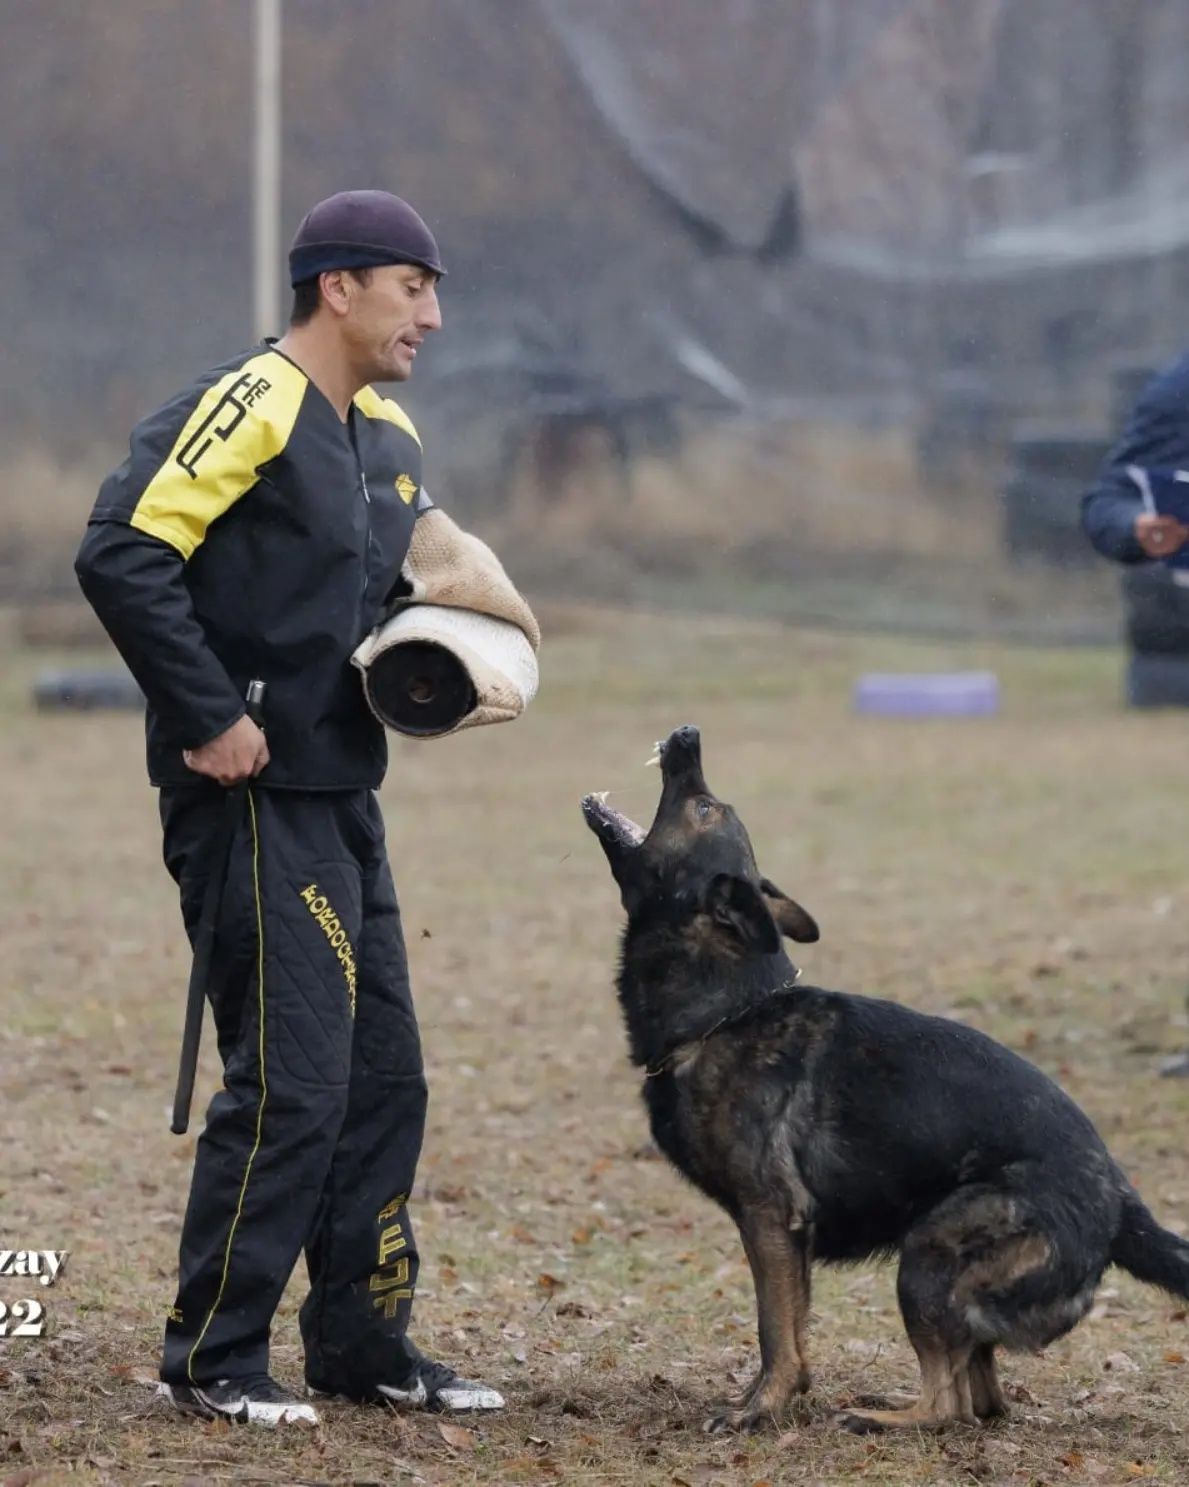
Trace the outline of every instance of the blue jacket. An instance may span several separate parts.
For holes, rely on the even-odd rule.
[[[1126,473],[1126,465],[1189,468],[1189,354],[1149,382],[1136,404],[1120,440],[1111,451],[1093,487],[1082,498],[1081,519],[1083,529],[1098,552],[1120,563],[1137,563],[1148,559],[1134,535],[1134,522],[1143,509],[1139,491]]]

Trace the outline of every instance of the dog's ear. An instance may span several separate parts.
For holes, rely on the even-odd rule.
[[[746,880],[725,873],[716,875],[710,882],[703,897],[703,907],[716,922],[728,930],[748,949],[771,955],[780,948],[780,936],[772,915],[760,893]]]
[[[819,941],[820,933],[817,923],[808,912],[774,885],[770,880],[764,877],[761,881],[761,894],[780,932],[794,941],[810,943]]]

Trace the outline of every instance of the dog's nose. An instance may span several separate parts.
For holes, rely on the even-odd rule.
[[[685,725],[675,730],[670,736],[670,743],[682,748],[691,749],[697,748],[700,743],[700,731],[695,725]]]

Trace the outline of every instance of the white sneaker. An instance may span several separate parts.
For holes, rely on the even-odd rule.
[[[303,1401],[266,1373],[237,1379],[223,1379],[200,1385],[182,1385],[162,1383],[158,1386],[159,1396],[165,1399],[180,1413],[206,1419],[223,1418],[238,1423],[273,1427],[300,1423],[316,1427],[320,1422],[318,1414],[312,1405]]]
[[[420,1409],[437,1413],[465,1413],[496,1410],[506,1407],[504,1397],[496,1390],[484,1384],[461,1377],[452,1368],[421,1355],[409,1376],[398,1384],[377,1383],[361,1394],[350,1394],[359,1402],[387,1403],[401,1408]],[[310,1384],[307,1391],[313,1397],[328,1397],[335,1392]]]

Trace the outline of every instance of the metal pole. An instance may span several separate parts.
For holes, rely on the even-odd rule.
[[[281,159],[280,136],[281,0],[255,0],[255,133],[253,193],[254,325],[257,338],[280,333],[280,173]]]

